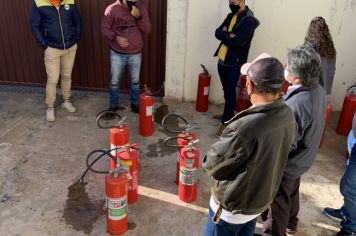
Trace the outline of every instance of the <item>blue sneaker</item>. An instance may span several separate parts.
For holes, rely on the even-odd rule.
[[[329,207],[325,208],[324,209],[324,214],[328,217],[339,222],[343,220],[343,215],[342,217],[341,209],[327,208]]]

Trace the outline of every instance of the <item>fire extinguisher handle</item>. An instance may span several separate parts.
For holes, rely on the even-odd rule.
[[[167,115],[162,119],[162,123],[161,123],[164,130],[171,133],[181,133],[185,131],[187,131],[187,130],[190,126],[186,119],[184,118],[180,115],[172,113]],[[168,118],[170,118],[171,117],[175,117],[181,120],[185,123],[187,127],[183,130],[182,129],[178,130],[176,129],[172,129],[168,128],[167,123]]]
[[[202,68],[204,73],[208,74],[209,76],[209,73],[206,67],[202,64],[200,65]]]

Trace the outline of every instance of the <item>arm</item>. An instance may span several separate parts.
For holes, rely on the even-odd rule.
[[[246,19],[238,25],[233,31],[233,32],[228,35],[230,36],[222,40],[224,44],[228,46],[229,47],[236,48],[243,45],[253,36],[255,29],[256,26],[254,21],[252,20]]]
[[[151,28],[152,28],[150,20],[148,14],[147,10],[143,4],[140,10],[141,14],[139,18],[137,19],[137,23],[140,29],[143,33],[148,34],[151,32]]]
[[[81,18],[79,12],[79,11],[76,5],[74,5],[74,11],[73,9],[72,19],[74,23],[76,39],[76,42],[79,43],[81,36]]]
[[[225,180],[229,178],[232,174],[236,174],[238,169],[245,163],[248,158],[248,153],[242,140],[237,133],[233,129],[226,128],[221,139],[213,145],[206,155],[203,159],[202,166],[209,176],[211,176],[218,180]]]
[[[35,3],[33,3],[31,12],[30,21],[30,25],[31,31],[35,38],[37,42],[41,47],[45,49],[48,46],[45,38],[43,34],[42,25],[42,17]]]
[[[224,39],[228,38],[229,34],[227,31],[228,23],[228,16],[224,21],[215,31],[215,36],[218,40],[222,41]]]
[[[102,34],[110,40],[112,41],[116,40],[116,34],[111,29],[114,22],[114,16],[113,18],[111,9],[107,8],[105,12],[104,16],[102,20],[101,28]]]

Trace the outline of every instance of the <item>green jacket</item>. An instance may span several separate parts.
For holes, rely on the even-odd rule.
[[[211,188],[213,197],[217,203],[220,203],[223,208],[233,213],[240,213],[248,215],[262,213],[271,203],[278,189],[287,161],[289,151],[295,137],[296,127],[295,119],[292,111],[282,99],[273,103],[255,107],[239,113],[235,117],[230,120],[219,141],[214,143],[203,160],[203,167],[209,176],[211,181]]]

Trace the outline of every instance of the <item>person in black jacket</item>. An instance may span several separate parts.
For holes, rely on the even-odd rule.
[[[246,63],[241,69],[241,73],[247,76],[246,87],[253,107],[239,113],[229,121],[219,140],[214,144],[203,159],[203,167],[210,179],[211,185],[211,196],[209,204],[209,214],[205,229],[204,236],[236,235],[249,236],[254,235],[256,219],[262,212],[268,208],[276,193],[284,171],[290,149],[295,137],[296,125],[292,110],[288,107],[280,96],[282,84],[284,80],[283,75],[284,68],[280,61],[265,53],[256,58],[252,63]]]
[[[47,75],[46,98],[47,109],[46,114],[46,120],[51,122],[55,121],[54,106],[56,98],[56,89],[59,78],[61,75],[61,88],[64,101],[61,106],[69,112],[75,112],[76,109],[69,100],[71,95],[71,77],[77,48],[77,44],[80,40],[81,30],[81,19],[77,8],[73,0],[34,0],[30,19],[31,31],[37,42],[44,50],[44,58]]]
[[[259,22],[254,16],[252,11],[245,4],[245,0],[229,0],[231,12],[227,16],[223,23],[215,30],[215,37],[221,41],[219,46],[214,55],[219,57],[218,66],[218,71],[223,88],[225,103],[223,115],[214,116],[214,118],[221,119],[221,125],[216,135],[220,136],[223,130],[227,126],[223,123],[233,118],[236,104],[236,87],[239,79],[241,66],[247,61],[249,50],[254,33],[259,24]]]
[[[276,196],[271,205],[267,220],[265,223],[265,232],[277,236],[286,236],[286,233],[293,234],[297,232],[299,205],[299,189],[301,176],[309,170],[316,156],[319,146],[325,122],[327,100],[324,88],[319,85],[320,63],[320,56],[315,50],[308,46],[300,46],[289,51],[287,55],[287,64],[285,70],[285,78],[291,84],[284,98],[286,103],[293,111],[298,128],[295,139],[291,149],[281,183]]]

